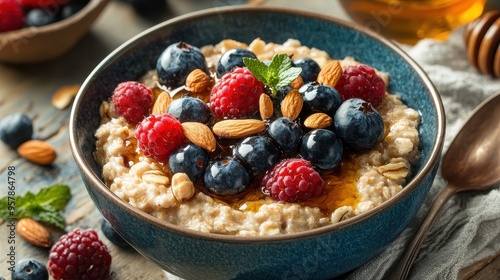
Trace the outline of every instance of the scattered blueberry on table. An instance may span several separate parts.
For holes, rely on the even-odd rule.
[[[46,266],[38,260],[33,258],[26,258],[28,259],[23,259],[18,262],[17,263],[14,270],[11,274],[12,280],[48,280],[48,272]]]

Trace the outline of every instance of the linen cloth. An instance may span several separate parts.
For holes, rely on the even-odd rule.
[[[500,249],[500,191],[498,186],[488,191],[460,193],[452,197],[444,207],[429,232],[410,272],[408,279],[456,279],[460,269],[488,257],[495,255]],[[446,116],[446,134],[443,155],[473,109],[489,96],[500,90],[500,78],[495,79],[490,76],[482,74],[469,62],[462,36],[464,28],[458,28],[445,42],[428,39],[421,40],[413,47],[401,46],[424,70],[435,85],[442,98]],[[424,204],[409,226],[400,236],[385,249],[381,255],[347,275],[347,279],[381,279],[402,254],[418,229],[430,205],[440,190],[445,187],[446,184],[439,171]],[[492,279],[500,279],[500,275],[491,275]]]

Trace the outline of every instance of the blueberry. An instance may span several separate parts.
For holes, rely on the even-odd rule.
[[[33,130],[33,125],[31,119],[27,116],[18,112],[13,114],[9,115],[0,121],[0,139],[13,149],[17,149],[18,146],[32,138]]]
[[[255,54],[247,49],[242,49],[236,48],[228,51],[223,54],[220,58],[217,64],[216,72],[218,77],[220,77],[226,73],[231,71],[234,67],[243,67],[245,66],[243,62],[243,57],[257,58]]]
[[[384,122],[377,110],[369,103],[359,98],[352,98],[344,101],[337,111],[334,117],[334,127],[339,137],[344,143],[348,147],[356,151],[366,150],[371,149],[379,143],[383,137],[385,131]]]
[[[299,146],[303,132],[299,125],[288,118],[284,117],[280,117],[275,120],[269,125],[268,132],[269,137],[275,141],[284,153],[289,153],[297,150]]]
[[[264,136],[253,136],[245,138],[241,142],[236,145],[235,150],[235,154],[241,161],[247,165],[251,172],[255,175],[261,174],[268,170],[280,159],[281,155],[280,151],[272,141],[268,138]]]
[[[48,272],[46,266],[38,260],[33,258],[21,259],[15,266],[15,269],[12,271],[11,276],[12,280],[44,280],[48,279]]]
[[[199,98],[191,97],[188,95],[184,95],[182,98],[174,99],[170,104],[166,112],[174,116],[181,122],[195,122],[206,123],[210,120],[211,116],[211,111],[206,103]]]
[[[186,173],[190,179],[194,182],[198,180],[201,176],[205,170],[208,164],[209,158],[208,154],[200,147],[193,144],[189,143],[184,145],[173,151],[169,158],[168,162],[170,170],[174,173]]]
[[[166,48],[158,58],[156,67],[158,76],[161,83],[171,87],[178,87],[184,84],[189,73],[196,69],[200,69],[208,74],[207,67],[205,58],[198,48],[181,41],[177,43],[172,44]]]
[[[276,96],[274,99],[274,103],[279,106],[276,107],[280,108],[281,103],[284,99],[287,94],[293,89],[291,86],[287,85],[288,86],[284,86],[278,89],[277,92]]]
[[[117,246],[124,248],[128,248],[132,246],[128,243],[120,236],[106,219],[102,219],[101,228],[102,231],[108,240]]]
[[[42,9],[34,8],[27,12],[26,17],[26,25],[29,26],[42,26],[50,24],[55,22],[58,20],[57,15],[57,13],[49,9]]]
[[[343,146],[341,141],[333,131],[325,129],[316,129],[307,133],[303,136],[300,148],[300,155],[305,159],[310,161],[315,166],[320,169],[325,170],[331,169],[337,167],[343,153]]]
[[[60,19],[65,19],[75,14],[85,7],[89,1],[90,0],[74,0],[61,7],[59,14]]]
[[[342,99],[339,93],[335,88],[328,86],[319,84],[316,82],[311,82],[313,83],[308,83],[302,86],[299,90],[304,102],[304,109],[313,112],[318,112],[325,113],[333,117],[336,111],[342,103]]]
[[[312,59],[308,58],[300,58],[293,61],[293,65],[296,67],[300,67],[302,70],[300,75],[305,83],[316,81],[319,73],[321,69],[317,62]]]
[[[204,175],[204,185],[209,191],[217,195],[235,195],[244,192],[249,186],[251,182],[251,175],[247,169],[237,160],[231,157],[222,157],[214,160],[207,168]]]

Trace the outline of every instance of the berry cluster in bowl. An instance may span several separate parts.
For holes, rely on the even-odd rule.
[[[360,200],[369,200],[371,189],[362,195],[353,183],[361,177],[356,173],[364,163],[356,155],[391,146],[382,143],[390,129],[377,108],[390,112],[392,104],[403,104],[396,97],[386,92],[388,78],[371,67],[350,59],[317,61],[310,57],[294,58],[291,54],[276,52],[268,58],[259,57],[248,48],[237,45],[214,55],[205,47],[200,49],[185,42],[177,42],[167,47],[158,59],[156,68],[137,81],[124,81],[116,87],[110,100],[100,107],[104,124],[111,119],[123,118],[129,127],[120,134],[127,134],[121,157],[125,169],[131,168],[145,156],[152,160],[158,171],[154,180],[169,187],[178,201],[188,201],[197,193],[201,193],[238,210],[255,210],[267,203],[290,203],[319,208],[330,221],[336,222],[349,216]],[[400,159],[397,150],[394,154],[395,162],[379,151],[374,157],[384,157],[385,167],[378,170],[390,177],[393,171],[399,172],[395,181],[402,185],[409,172],[408,162]],[[108,159],[99,150],[113,145],[102,143],[108,133],[98,132],[97,161],[104,165]],[[417,142],[406,151],[415,161]],[[397,191],[377,190],[386,200]],[[372,182],[373,188],[382,189],[380,183]],[[419,119],[416,112],[410,111],[411,118]],[[111,185],[114,178],[106,178]],[[111,188],[120,191],[121,187]]]
[[[31,26],[35,26],[35,27],[48,25],[67,18],[75,14],[83,8],[90,0],[2,0],[0,3],[0,32],[4,32],[16,30]]]

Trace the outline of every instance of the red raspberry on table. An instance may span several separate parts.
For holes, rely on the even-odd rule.
[[[91,229],[85,229],[77,228],[61,237],[52,247],[49,256],[47,267],[50,274],[55,280],[64,279],[106,279],[109,275],[111,263],[111,257],[106,246],[100,240],[95,230]]]
[[[259,111],[259,98],[262,93],[264,93],[264,84],[261,82],[246,68],[237,67],[231,72],[224,74],[216,83],[212,89],[210,96],[210,107],[215,116],[219,118],[242,118],[253,115]]]
[[[352,65],[345,68],[341,77],[335,86],[335,87],[342,97],[344,101],[351,98],[359,98],[371,103],[374,107],[378,106],[381,102],[385,93],[385,82],[378,76],[373,68],[367,65],[360,64],[358,65]]]
[[[138,141],[138,146],[146,156],[150,156],[159,162],[163,162],[167,161],[169,156],[173,150],[179,147],[184,141],[184,137],[181,123],[173,116],[169,113],[161,115],[151,115],[138,124],[135,132],[135,136]]]
[[[69,0],[16,0],[19,1],[24,7],[35,8],[46,8],[55,9],[65,4],[66,4],[71,1]]]
[[[314,170],[311,163],[305,159],[295,158],[283,160],[277,164],[269,171],[265,175],[262,181],[262,185],[272,198],[278,200],[286,202],[295,202],[307,200],[308,198],[320,195],[324,187],[324,182],[318,172]]]
[[[16,0],[0,0],[0,32],[4,32],[19,29],[24,27],[25,23],[25,14],[23,9],[20,3]]]
[[[135,124],[144,119],[144,117],[148,115],[153,105],[153,95],[152,90],[145,85],[141,83],[133,81],[127,81],[119,84],[114,90],[111,101],[113,104],[117,113],[125,118],[130,123]]]

